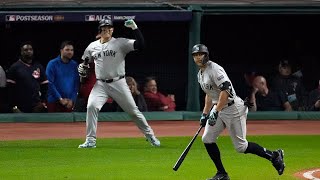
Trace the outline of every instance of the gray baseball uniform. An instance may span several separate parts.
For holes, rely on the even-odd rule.
[[[248,112],[248,108],[244,104],[243,100],[237,96],[235,91],[230,80],[225,71],[221,66],[211,61],[208,61],[206,69],[203,72],[199,71],[198,74],[198,81],[201,87],[206,94],[212,98],[213,104],[217,104],[221,90],[220,90],[219,86],[223,83],[227,81],[231,83],[230,95],[228,99],[228,105],[222,109],[219,113],[217,121],[215,125],[213,126],[206,124],[202,140],[205,143],[214,143],[222,131],[227,128],[231,137],[233,144],[235,148],[238,152],[243,152],[247,149],[248,143],[246,139],[246,117]]]
[[[95,65],[95,71],[97,80],[89,96],[87,107],[87,115],[86,119],[87,125],[87,141],[94,142],[96,141],[96,137],[98,114],[100,110],[105,103],[107,98],[112,97],[123,110],[129,114],[143,134],[148,135],[154,135],[154,132],[148,124],[143,114],[138,109],[127,84],[124,77],[125,75],[125,57],[128,52],[135,50],[133,45],[135,40],[123,38],[116,38],[112,37],[112,39],[106,43],[102,43],[98,40],[91,43],[86,49],[83,55],[82,59],[88,57],[92,60],[93,58]],[[104,81],[113,81],[109,83]]]
[[[198,81],[201,87],[206,94],[205,105],[200,120],[201,127],[205,126],[204,135],[203,133],[202,140],[206,148],[207,152],[217,169],[217,173],[212,177],[207,180],[230,180],[230,179],[222,163],[221,158],[220,151],[216,142],[217,138],[224,129],[227,128],[231,137],[234,146],[237,151],[241,153],[251,153],[267,159],[272,162],[279,175],[283,174],[285,166],[283,159],[284,154],[282,148],[275,151],[271,151],[253,142],[248,142],[246,139],[246,121],[248,110],[248,106],[252,106],[237,96],[232,84],[224,69],[219,65],[209,60],[209,50],[204,44],[195,44],[192,49],[192,55],[195,63],[200,69],[198,73]],[[211,113],[208,115],[208,110]]]

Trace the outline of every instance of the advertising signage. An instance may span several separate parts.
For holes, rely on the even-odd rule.
[[[0,12],[0,22],[82,22],[99,21],[104,18],[111,19],[115,21],[120,21],[128,19],[134,19],[137,21],[191,21],[192,17],[192,12],[185,10],[181,11],[153,11],[127,12],[119,11],[89,12]]]

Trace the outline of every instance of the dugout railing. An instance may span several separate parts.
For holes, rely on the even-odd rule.
[[[0,114],[0,123],[3,122],[85,122],[86,113],[82,112],[74,112],[70,113],[22,113]],[[248,116],[248,120],[320,120],[320,112],[313,112],[301,111],[289,112],[269,111],[267,112],[249,112]],[[196,121],[199,119],[201,112],[181,111],[177,111],[173,112],[143,112],[147,120],[157,121],[160,120],[189,121]],[[101,112],[99,115],[99,121],[111,121],[115,122],[126,121],[131,121],[130,117],[127,113],[123,112]]]

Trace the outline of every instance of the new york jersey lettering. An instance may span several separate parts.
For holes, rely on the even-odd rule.
[[[117,52],[112,50],[106,50],[104,51],[103,52],[103,56],[110,56],[115,57]]]
[[[212,84],[202,83],[201,84],[202,89],[213,90],[214,88]]]

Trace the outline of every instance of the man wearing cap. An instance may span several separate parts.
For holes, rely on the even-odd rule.
[[[283,91],[287,96],[289,102],[292,107],[292,109],[296,111],[301,110],[305,110],[305,104],[307,93],[303,85],[302,84],[301,79],[297,77],[292,74],[292,64],[288,61],[290,60],[281,60],[278,66],[278,71],[279,73],[273,78],[271,82],[271,86],[275,89]]]

